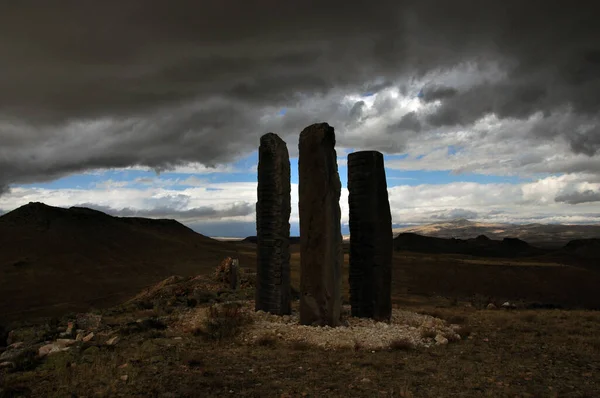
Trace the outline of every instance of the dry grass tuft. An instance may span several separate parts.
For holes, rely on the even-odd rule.
[[[537,320],[538,318],[539,317],[535,314],[531,313],[525,313],[520,316],[521,320],[528,322],[533,322]]]
[[[194,334],[204,337],[210,340],[220,341],[232,338],[236,336],[240,333],[243,326],[252,323],[252,319],[248,314],[244,313],[240,305],[236,303],[226,303],[221,305],[212,304],[207,310],[207,316],[201,327],[195,330]]]
[[[469,319],[465,316],[461,315],[454,315],[452,316],[451,316],[446,319],[448,323],[453,324],[461,325],[466,323],[468,320]]]
[[[461,327],[456,330],[456,333],[461,336],[461,338],[465,339],[469,337],[472,333],[472,328],[468,325],[462,325]]]
[[[268,335],[261,335],[255,342],[256,345],[266,347],[272,347],[277,345],[277,340],[275,337]]]
[[[312,347],[309,343],[301,341],[295,341],[291,343],[291,348],[296,351],[307,351],[311,349]]]
[[[354,351],[360,351],[364,349],[364,346],[360,341],[356,340],[354,342]]]

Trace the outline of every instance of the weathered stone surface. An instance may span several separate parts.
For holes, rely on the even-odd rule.
[[[64,339],[59,339],[59,340],[43,346],[38,349],[38,356],[43,357],[60,352],[69,350],[72,345],[76,343],[76,340]]]
[[[291,210],[290,193],[290,167],[288,150],[284,141],[275,134],[269,133],[262,136],[260,140],[258,172],[258,201],[256,206],[257,246],[257,275],[255,309],[280,315],[291,314],[290,264],[289,242],[290,228],[289,219]]]
[[[339,204],[341,185],[338,171],[334,129],[326,123],[319,123],[307,127],[301,132],[299,142],[299,200],[301,263],[300,309],[300,323],[304,325],[313,324],[335,326],[340,324],[341,302],[341,267],[343,262],[342,241],[340,222],[340,208]]]
[[[377,320],[389,320],[391,315],[391,278],[393,247],[393,240],[391,219],[384,165],[383,155],[376,151],[361,151],[348,155],[348,172],[350,244],[350,266],[349,277],[351,312],[353,316],[373,318]]]

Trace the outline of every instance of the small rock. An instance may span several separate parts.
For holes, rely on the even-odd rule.
[[[174,340],[181,340],[184,338],[180,336],[177,337],[174,337]]]
[[[6,351],[1,354],[0,355],[0,362],[12,361],[13,359],[18,357],[24,353],[26,349],[15,349]]]
[[[106,341],[106,345],[111,346],[112,346],[116,345],[119,341],[120,340],[119,336],[113,336],[113,337]]]
[[[120,379],[125,382],[128,380],[128,375],[124,375],[120,376]]]
[[[368,378],[363,378],[361,381],[361,382],[366,383],[368,383],[372,381]]]
[[[0,368],[15,368],[16,366],[13,362],[9,362],[8,361],[0,363]]]
[[[24,343],[22,342],[17,342],[8,346],[7,349],[11,350],[16,349],[22,348],[24,345]]]
[[[492,304],[494,303],[489,303],[486,308],[489,310],[492,310],[497,308],[496,305]]]
[[[59,345],[67,347],[70,346],[71,346],[78,342],[77,341],[73,339],[57,339],[56,342]]]
[[[90,332],[89,334],[82,338],[83,343],[84,342],[88,342],[91,341],[94,337],[95,336],[93,332]]]
[[[128,367],[128,363],[126,363],[121,365],[120,364],[119,369],[122,369]]]
[[[57,341],[52,343],[43,346],[38,349],[38,354],[40,357],[44,357],[58,352],[66,351],[70,349],[71,348],[65,344],[67,343]]]
[[[442,334],[437,334],[435,338],[436,344],[439,345],[444,345],[448,344],[448,339],[441,335]]]

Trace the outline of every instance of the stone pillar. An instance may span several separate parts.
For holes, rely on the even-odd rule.
[[[290,261],[289,242],[290,228],[289,220],[291,207],[290,200],[290,167],[288,150],[284,141],[275,134],[269,133],[262,136],[260,140],[258,171],[258,201],[256,206],[257,244],[257,275],[255,309],[280,315],[286,315],[291,313]]]
[[[307,127],[301,132],[299,140],[299,204],[301,261],[300,312],[300,323],[304,325],[324,325],[335,326],[340,324],[341,302],[341,270],[343,262],[342,240],[340,221],[340,208],[339,204],[341,185],[338,172],[334,129],[326,123],[319,123]]]
[[[391,217],[385,173],[383,155],[376,151],[362,151],[348,154],[348,173],[350,244],[349,277],[351,312],[352,316],[373,318],[380,321],[389,320],[391,316],[391,277],[393,250],[393,241]]]

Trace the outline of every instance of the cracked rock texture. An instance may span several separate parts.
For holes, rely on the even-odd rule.
[[[361,151],[348,154],[348,171],[350,246],[349,267],[350,302],[353,316],[371,318],[381,321],[391,319],[391,291],[393,248],[392,223],[386,181],[383,155],[376,151]]]
[[[256,311],[260,310],[281,315],[290,313],[291,292],[290,283],[290,260],[289,243],[290,227],[289,220],[291,208],[290,201],[290,169],[289,156],[286,144],[280,137],[273,133],[269,133],[262,136],[260,140],[258,171],[258,186],[257,190],[258,200],[256,208],[257,244]]]
[[[341,296],[341,267],[343,262],[342,241],[339,204],[341,185],[338,171],[334,129],[326,123],[318,123],[307,127],[301,132],[299,140],[299,199],[301,270],[300,297],[300,323],[304,325],[322,325],[337,326],[340,322]]]

